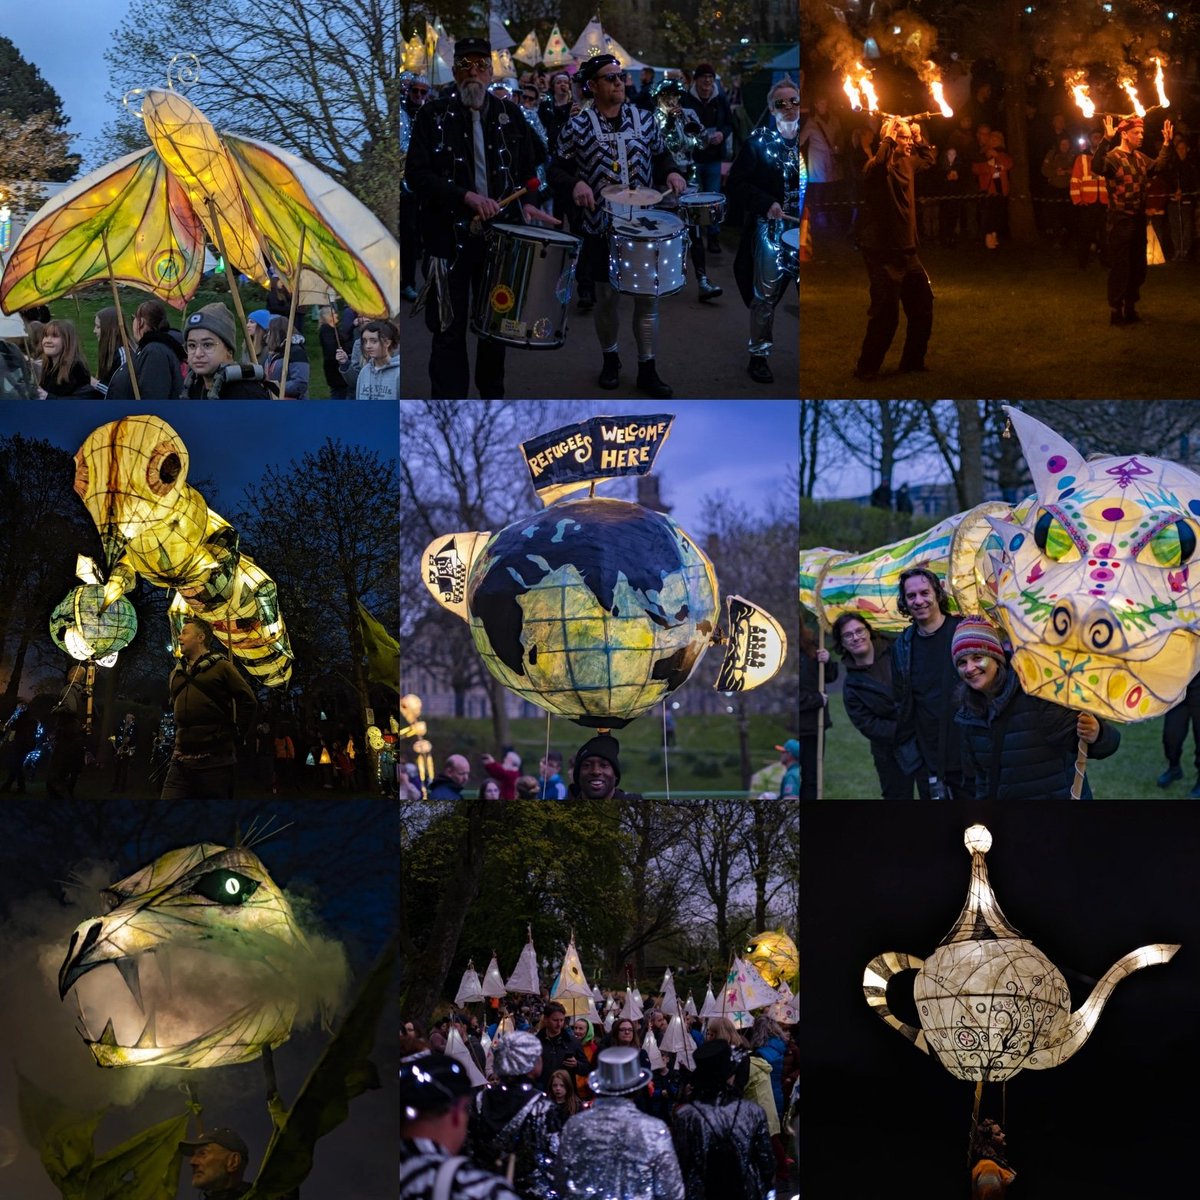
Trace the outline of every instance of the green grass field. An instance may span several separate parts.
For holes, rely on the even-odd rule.
[[[1121,744],[1116,754],[1088,765],[1088,775],[1095,799],[1185,799],[1196,779],[1192,766],[1193,748],[1189,737],[1183,756],[1184,778],[1166,789],[1159,789],[1154,782],[1166,765],[1162,750],[1162,719],[1121,726]],[[866,741],[848,721],[840,693],[831,694],[832,727],[827,733],[824,780],[826,799],[856,799],[879,798],[879,786]]]
[[[55,317],[72,321],[80,337],[82,350],[90,371],[95,374],[98,362],[97,340],[93,333],[94,317],[100,309],[112,306],[111,289],[107,286],[94,286],[80,296],[60,299],[49,305]],[[315,321],[310,315],[307,319],[306,343],[310,361],[310,380],[309,399],[329,399],[329,392],[321,366],[321,355],[315,332]],[[132,340],[132,318],[137,306],[151,295],[138,289],[122,286],[119,291],[127,332]],[[185,312],[189,313],[211,302],[223,302],[237,317],[229,291],[219,290],[201,289],[189,304]],[[266,291],[256,284],[245,284],[239,289],[246,313],[266,306]],[[169,308],[168,317],[173,328],[180,328],[184,314]]]
[[[670,796],[745,796],[740,786],[738,735],[734,716],[677,716],[676,745],[669,750]],[[621,745],[622,789],[661,799],[665,794],[661,715],[655,712],[614,733]],[[429,737],[434,743],[436,760],[440,765],[450,753],[463,753],[473,764],[467,795],[476,793],[484,777],[477,758],[486,751],[498,756],[500,749],[493,744],[491,721],[482,719],[429,718]],[[780,717],[752,716],[749,721],[750,757],[753,771],[778,763],[779,755],[772,747],[795,735]],[[546,747],[546,723],[538,719],[516,719],[511,722],[512,739],[527,772],[536,776],[538,763]],[[550,747],[563,753],[564,767],[573,753],[594,733],[563,719],[551,724]],[[780,769],[773,773],[775,784],[763,783],[764,790],[777,788]]]
[[[878,379],[864,384],[851,376],[866,326],[868,288],[861,256],[843,235],[819,228],[813,230],[815,260],[801,265],[800,288],[801,329],[800,394],[806,398],[998,398],[1003,400],[1085,398],[1193,398],[1195,394],[1195,331],[1200,323],[1200,265],[1173,262],[1150,267],[1139,307],[1142,325],[1111,328],[1105,290],[1107,272],[1093,260],[1080,271],[1073,252],[1046,245],[1020,249],[1005,245],[993,252],[964,243],[952,250],[923,245],[920,256],[931,278],[935,297],[934,327],[925,374],[896,373],[905,327],[903,319]]]

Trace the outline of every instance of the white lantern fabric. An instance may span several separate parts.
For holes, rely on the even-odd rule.
[[[482,990],[485,997],[497,998],[502,997],[506,994],[505,985],[498,966],[497,957],[493,955],[484,976]]]
[[[705,997],[699,1015],[704,1020],[723,1015],[723,1009],[720,1002],[714,995],[710,980],[708,984]]]
[[[692,993],[689,991],[684,1007],[685,1014],[695,1017],[699,1016],[698,1011]],[[711,989],[708,996],[711,997]]]
[[[473,961],[470,961],[462,977],[454,1002],[456,1006],[460,1007],[467,1003],[483,1001],[485,997],[480,978],[473,966]]]
[[[642,997],[635,987],[626,990],[625,1000],[620,1013],[621,1018],[630,1018],[634,1020],[640,1020],[643,1015]]]
[[[582,1015],[599,1019],[592,991],[585,977],[576,947],[572,938],[567,948],[559,974],[554,993],[555,999],[562,1003],[568,1015],[572,1017]]]
[[[486,1083],[486,1079],[479,1069],[457,1029],[452,1025],[448,1035],[445,1053],[456,1060],[464,1067],[473,1086],[481,1086]]]
[[[536,955],[531,933],[529,939],[523,948],[514,971],[505,985],[508,994],[527,994],[536,996],[540,994],[540,985]]]
[[[674,1013],[678,1004],[672,972],[669,967],[665,971],[662,988],[662,995],[660,1006],[665,1013]]]
[[[647,1053],[652,1070],[665,1069],[667,1065],[652,1030],[648,1030],[643,1043],[643,1048]]]

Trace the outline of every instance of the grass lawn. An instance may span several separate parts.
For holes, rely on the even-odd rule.
[[[738,735],[734,716],[676,715],[676,745],[669,750],[669,776],[671,796],[745,797],[740,785]],[[657,799],[665,795],[661,715],[655,711],[614,733],[621,746],[622,788]],[[477,757],[484,752],[500,754],[493,742],[490,719],[429,718],[429,737],[435,748],[435,761],[440,765],[451,752],[463,754],[472,762],[472,773],[466,794],[476,793],[483,777]],[[750,716],[749,723],[750,759],[754,772],[780,759],[773,747],[794,735],[782,717]],[[510,727],[515,748],[522,757],[525,771],[534,775],[547,743],[545,719],[513,719]],[[556,720],[551,725],[550,747],[563,753],[564,769],[572,754],[595,733],[565,720]]]
[[[1185,745],[1183,759],[1184,777],[1167,789],[1159,789],[1154,782],[1166,765],[1162,749],[1162,719],[1120,726],[1121,744],[1116,754],[1088,765],[1088,776],[1095,799],[1184,799],[1197,779],[1191,767],[1193,749],[1190,739]],[[866,741],[849,722],[839,692],[831,695],[832,728],[827,733],[824,780],[826,799],[858,799],[879,798],[879,786]]]
[[[82,350],[90,371],[95,374],[98,362],[97,340],[93,333],[94,317],[100,309],[112,306],[111,288],[106,285],[90,287],[83,295],[59,299],[49,306],[54,317],[73,321],[80,337]],[[329,399],[329,391],[321,365],[320,347],[315,334],[315,322],[311,315],[306,318],[306,345],[310,361],[310,378],[309,399]],[[152,297],[139,289],[122,285],[119,291],[127,332],[132,340],[132,315],[141,302]],[[188,304],[186,312],[191,313],[206,304],[216,301],[223,302],[237,318],[235,308],[229,292],[202,288]],[[247,313],[266,306],[266,291],[255,283],[241,285],[240,292],[244,308]],[[185,314],[168,307],[168,319],[172,327],[179,329]]]
[[[1081,271],[1073,253],[1049,245],[993,251],[963,243],[953,250],[924,245],[919,253],[934,285],[935,315],[926,373],[900,374],[896,372],[905,329],[904,316],[878,379],[861,383],[852,374],[866,326],[868,290],[863,260],[844,236],[819,228],[813,231],[815,259],[800,266],[800,395],[806,398],[1030,399],[1099,398],[1195,398],[1195,332],[1200,323],[1200,266],[1183,262],[1151,266],[1139,306],[1144,322],[1131,327],[1110,327],[1105,287],[1107,272],[1093,261]]]

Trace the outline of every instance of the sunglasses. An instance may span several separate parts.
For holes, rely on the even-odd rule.
[[[457,70],[472,70],[482,72],[491,70],[492,66],[490,59],[474,58],[469,59],[456,59],[453,67]]]
[[[777,109],[784,109],[794,107],[798,108],[800,103],[799,99],[785,99],[774,101],[773,106]]]
[[[610,83],[624,82],[623,74],[619,73],[608,73],[606,74],[599,74],[595,77],[597,81],[602,81]]]
[[[414,95],[427,95],[430,89],[425,87],[409,87],[409,94]]]

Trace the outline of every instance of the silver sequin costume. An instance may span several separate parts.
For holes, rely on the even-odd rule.
[[[524,1200],[560,1200],[554,1174],[554,1165],[559,1153],[561,1119],[554,1103],[530,1083],[509,1082],[484,1088],[477,1096],[470,1124],[469,1152],[476,1162],[500,1173],[506,1172],[508,1155],[515,1155],[513,1186]]]
[[[669,1131],[664,1123],[641,1113],[630,1098],[600,1096],[591,1108],[569,1119],[562,1133],[557,1176],[562,1200],[686,1200],[683,1181]]]
[[[730,1092],[723,1092],[717,1099],[710,1097],[681,1106],[676,1112],[673,1137],[686,1184],[688,1200],[724,1200],[706,1188],[706,1164],[718,1141],[730,1140],[737,1151],[747,1195],[755,1200],[771,1200],[775,1195],[774,1183],[776,1164],[764,1111],[758,1104]]]

